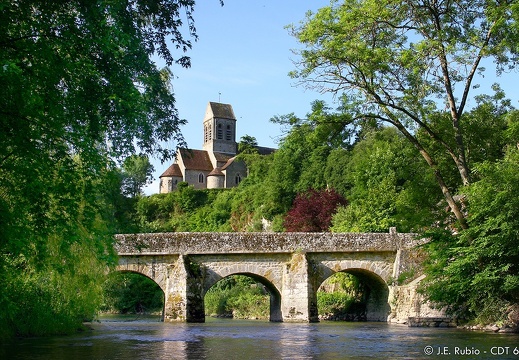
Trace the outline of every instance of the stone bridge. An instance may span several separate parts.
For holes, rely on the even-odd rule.
[[[416,292],[416,285],[420,280],[421,251],[417,246],[425,242],[412,234],[401,234],[392,229],[387,233],[172,233],[122,234],[116,235],[115,247],[119,257],[117,270],[140,273],[155,281],[165,293],[164,320],[171,321],[204,322],[205,318],[204,309],[204,297],[207,291],[220,280],[231,275],[247,275],[264,285],[270,293],[270,321],[312,322],[318,321],[317,290],[327,278],[338,272],[347,272],[359,278],[370,289],[366,307],[366,316],[368,321],[382,321],[407,322],[408,318],[436,317],[441,316],[424,303]]]

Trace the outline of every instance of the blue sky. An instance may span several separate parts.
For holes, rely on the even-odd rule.
[[[188,124],[182,128],[182,132],[190,148],[201,149],[203,132],[202,123],[208,101],[218,101],[232,105],[237,119],[237,141],[244,135],[253,135],[261,146],[277,147],[276,140],[281,133],[280,127],[268,121],[274,116],[287,114],[293,112],[298,116],[303,117],[309,112],[311,102],[317,99],[325,99],[331,104],[334,99],[329,95],[323,95],[294,86],[294,81],[288,77],[288,72],[294,69],[292,49],[297,48],[298,44],[285,27],[290,24],[296,24],[303,20],[308,9],[314,11],[329,4],[329,0],[302,1],[298,0],[268,0],[256,1],[224,0],[225,5],[221,7],[218,0],[205,0],[197,2],[194,15],[199,40],[193,43],[193,49],[187,53],[191,58],[191,68],[185,70],[176,65],[171,68],[175,77],[172,84],[180,117],[187,120]],[[151,159],[155,169],[155,181],[144,190],[146,194],[158,193],[158,177],[171,163],[161,164],[157,159]]]
[[[194,17],[199,38],[187,55],[191,56],[191,68],[185,69],[175,65],[171,68],[175,77],[172,82],[180,117],[189,121],[181,130],[190,148],[202,149],[202,123],[208,101],[218,101],[232,105],[237,119],[237,141],[244,135],[253,135],[261,146],[276,147],[282,129],[268,120],[274,116],[293,112],[303,119],[309,111],[311,102],[317,99],[324,100],[334,108],[335,102],[330,94],[321,94],[295,86],[294,81],[288,77],[288,72],[294,69],[292,49],[301,47],[284,26],[291,24],[297,24],[304,19],[308,10],[314,11],[329,4],[329,0],[260,0],[224,0],[225,5],[221,7],[218,0],[203,0],[196,3]],[[518,99],[514,84],[517,79],[517,71],[502,77],[499,81],[516,108]],[[161,164],[159,160],[151,159],[155,169],[154,182],[145,188],[145,194],[158,193],[158,178],[172,162]],[[488,86],[496,80],[489,71],[479,91],[488,93]],[[171,142],[170,147],[177,146]]]

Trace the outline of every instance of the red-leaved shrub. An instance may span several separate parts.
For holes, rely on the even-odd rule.
[[[332,217],[335,213],[338,207],[347,205],[348,201],[341,195],[332,189],[318,190],[311,189],[297,195],[290,210],[287,214],[284,220],[284,227],[287,232],[321,232],[328,231],[331,224]]]

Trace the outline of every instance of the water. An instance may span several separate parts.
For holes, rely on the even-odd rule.
[[[409,328],[405,326],[380,323],[360,323],[326,322],[315,324],[270,323],[265,321],[250,321],[215,319],[208,318],[206,324],[161,323],[155,318],[138,319],[131,321],[105,319],[92,325],[92,329],[72,336],[14,340],[0,348],[0,359],[63,360],[112,360],[148,359],[152,360],[173,359],[213,359],[217,360],[248,359],[413,359],[421,358],[440,359],[519,359],[519,354],[513,355],[519,352],[519,334],[498,334],[439,328]]]

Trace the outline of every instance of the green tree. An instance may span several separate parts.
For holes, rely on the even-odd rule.
[[[142,188],[153,180],[154,167],[149,161],[148,157],[144,155],[131,155],[124,160],[122,167],[122,193],[131,197],[135,197],[142,194]]]
[[[231,204],[231,216],[229,222],[233,231],[261,231],[263,228],[262,218],[267,218],[272,219],[266,215],[270,211],[271,207],[267,206],[265,195],[267,191],[267,179],[273,160],[274,154],[266,155],[267,156],[256,154],[239,154],[240,158],[247,164],[248,172],[247,178],[240,182],[239,186],[232,189],[229,196],[229,200]]]
[[[428,248],[431,255],[426,282],[426,291],[430,299],[440,305],[444,305],[453,313],[463,319],[476,319],[484,323],[493,323],[507,320],[507,311],[510,305],[519,303],[519,251],[517,246],[519,223],[519,200],[517,196],[519,189],[519,151],[511,147],[504,159],[494,162],[484,162],[474,167],[480,179],[467,188],[467,196],[470,202],[470,213],[468,219],[470,228],[459,236],[443,233],[432,234],[432,241]]]
[[[162,310],[164,305],[164,293],[160,287],[152,280],[140,274],[128,272],[117,272],[109,275],[103,285],[104,289],[104,297],[103,310],[125,314],[128,313],[145,313],[158,312]]]
[[[270,202],[265,206],[273,211],[268,215],[282,214],[289,210],[297,193],[311,188],[320,190],[328,186],[323,169],[330,151],[335,148],[348,146],[352,134],[351,129],[345,128],[343,124],[348,121],[349,115],[342,112],[331,112],[323,101],[314,101],[311,105],[311,110],[306,119],[299,119],[294,114],[290,114],[273,117],[271,121],[284,127],[286,132],[285,136],[281,139],[279,149],[275,152],[265,180],[267,184],[266,188],[265,200]]]
[[[0,308],[0,335],[53,333],[76,330],[85,318],[91,318],[100,302],[100,288],[98,284],[107,265],[112,263],[111,246],[112,221],[116,212],[111,204],[114,166],[111,159],[121,159],[139,150],[147,154],[156,153],[165,160],[175,153],[162,145],[173,141],[184,144],[178,127],[184,122],[178,117],[170,84],[171,70],[159,70],[150,57],[157,54],[169,65],[189,66],[189,59],[182,53],[191,47],[191,37],[195,38],[192,14],[194,1],[75,1],[62,2],[3,1],[0,5],[0,84],[0,144],[0,259]],[[179,56],[168,49],[168,43],[178,50]],[[182,24],[181,17],[187,19],[187,33]]]
[[[331,230],[337,232],[387,232],[389,228],[395,226],[401,231],[414,231],[430,227],[437,221],[442,220],[436,205],[441,199],[441,195],[434,183],[434,179],[426,164],[422,162],[414,149],[394,127],[388,127],[366,133],[363,139],[356,144],[347,156],[341,153],[343,163],[341,169],[334,169],[338,166],[334,157],[330,167],[336,172],[341,171],[337,176],[344,189],[344,196],[351,202],[348,207],[340,208],[334,218]]]
[[[415,146],[431,168],[446,200],[462,229],[467,227],[465,215],[452,195],[457,189],[448,186],[435,158],[412,129],[420,129],[450,156],[453,166],[458,172],[458,186],[471,183],[471,171],[466,155],[466,140],[464,136],[464,115],[469,99],[470,90],[477,85],[477,76],[485,72],[481,62],[486,58],[494,58],[499,73],[513,65],[517,59],[516,41],[519,28],[516,23],[517,7],[511,2],[462,1],[448,2],[412,1],[408,0],[372,1],[334,1],[314,14],[309,13],[301,26],[291,26],[291,32],[306,48],[299,51],[300,59],[297,69],[290,74],[304,85],[325,92],[345,93],[345,103],[355,122],[368,118],[392,124]],[[449,131],[435,127],[430,115],[439,113],[442,108],[448,108]]]
[[[258,145],[256,138],[249,135],[245,135],[243,136],[242,136],[239,143],[238,144],[238,153],[253,154],[258,152],[256,148]]]

